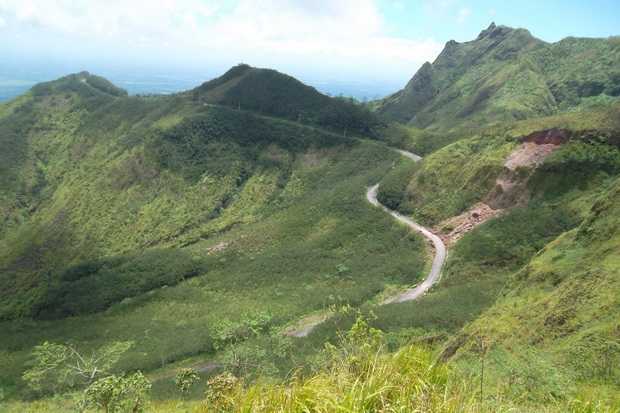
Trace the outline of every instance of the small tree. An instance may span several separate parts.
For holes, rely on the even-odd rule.
[[[39,392],[53,392],[72,387],[87,385],[101,377],[107,375],[120,358],[133,344],[132,342],[116,342],[103,346],[87,355],[78,351],[75,347],[70,345],[45,342],[35,347],[32,352],[33,360],[29,369],[25,371],[22,377],[29,387]]]
[[[148,393],[151,387],[151,383],[140,371],[131,375],[125,377],[112,375],[107,377],[102,378],[92,383],[84,392],[83,399],[80,406],[82,410],[90,408],[102,409],[105,413],[123,413],[127,412],[136,413],[144,411],[148,400]]]
[[[185,368],[180,370],[177,374],[175,378],[175,384],[178,390],[183,394],[187,394],[192,385],[200,380],[198,373],[192,368]]]
[[[210,379],[207,383],[207,389],[205,393],[208,411],[220,412],[229,411],[234,407],[234,395],[239,389],[242,384],[241,380],[236,377],[229,372],[225,372]]]

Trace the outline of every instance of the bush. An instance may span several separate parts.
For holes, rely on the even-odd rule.
[[[131,375],[125,377],[121,377],[113,375],[98,380],[92,384],[85,390],[83,400],[80,407],[84,409],[92,407],[102,410],[107,413],[137,413],[145,411],[145,408],[148,401],[148,394],[151,387],[151,383],[140,371]]]
[[[393,210],[399,210],[404,197],[406,194],[406,190],[415,172],[418,168],[417,164],[407,160],[406,161],[402,161],[395,167],[383,178],[379,187],[378,200],[384,205]],[[404,210],[401,212],[410,212]]]
[[[182,250],[177,249],[161,250],[157,249],[133,255],[127,255],[82,263],[63,272],[56,284],[52,286],[35,311],[36,317],[46,319],[98,312],[126,298],[135,296],[159,287],[174,285],[184,280],[198,275],[206,271],[206,267]]]

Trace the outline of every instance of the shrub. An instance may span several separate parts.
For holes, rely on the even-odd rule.
[[[102,410],[107,413],[137,413],[145,411],[145,408],[148,401],[148,394],[151,387],[151,383],[140,371],[131,375],[125,377],[121,377],[113,375],[98,380],[93,383],[85,390],[82,402],[80,407],[84,409],[92,407]]]
[[[183,394],[188,394],[189,390],[194,384],[200,380],[198,373],[192,368],[186,368],[179,370],[175,377],[175,384],[178,390]]]

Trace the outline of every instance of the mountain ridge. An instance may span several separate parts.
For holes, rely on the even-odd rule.
[[[473,40],[461,43],[450,40],[433,63],[426,62],[402,90],[375,104],[377,112],[391,119],[424,128],[448,129],[458,125],[469,125],[474,122],[508,121],[555,114],[577,106],[587,98],[602,96],[614,98],[620,95],[618,88],[620,81],[620,43],[613,38],[605,39],[567,38],[554,43],[548,43],[534,37],[525,29],[497,26],[493,23]],[[592,61],[596,62],[595,67],[584,64],[584,53]]]

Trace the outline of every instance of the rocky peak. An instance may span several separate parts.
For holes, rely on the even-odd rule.
[[[497,26],[493,21],[486,30],[481,31],[476,40],[481,40],[487,38],[493,39],[499,37],[504,36],[513,31],[515,29],[505,26]]]

